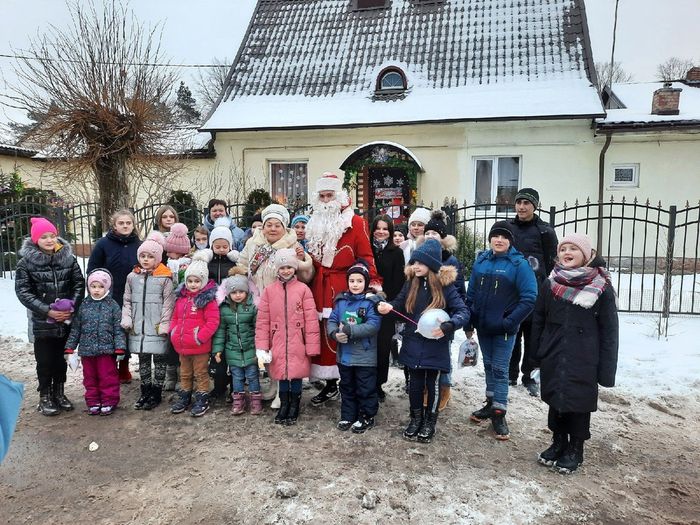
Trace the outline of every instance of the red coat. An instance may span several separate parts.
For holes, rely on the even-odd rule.
[[[256,349],[271,350],[273,357],[269,367],[271,378],[278,380],[299,379],[309,377],[310,367],[310,356],[319,355],[320,331],[312,294],[307,285],[294,278],[285,284],[278,280],[265,288],[259,301],[255,333]]]
[[[209,280],[205,287],[197,292],[189,292],[184,285],[180,288],[173,312],[170,327],[170,335],[173,346],[178,354],[188,355],[207,354],[211,352],[212,344],[212,339],[218,327],[220,319],[219,310],[216,300],[217,285],[213,280]]]
[[[381,279],[377,273],[366,223],[360,216],[353,214],[349,228],[345,231],[338,241],[332,267],[323,267],[319,260],[313,259],[315,274],[311,286],[319,318],[327,319],[330,315],[333,305],[333,300],[337,294],[347,290],[347,280],[346,271],[358,258],[362,258],[369,264],[370,284],[378,290],[381,286]],[[336,342],[327,336],[325,329],[322,329],[321,353],[319,357],[313,359],[313,377],[326,379],[339,377],[336,362]]]

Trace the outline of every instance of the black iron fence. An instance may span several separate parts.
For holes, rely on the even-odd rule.
[[[560,238],[571,232],[583,232],[590,236],[612,272],[621,311],[669,314],[700,314],[700,205],[681,207],[656,205],[623,200],[599,203],[589,201],[538,210],[539,216],[553,227]],[[11,278],[17,261],[17,253],[23,240],[29,233],[29,219],[40,214],[55,222],[61,234],[74,244],[76,256],[83,258],[89,257],[94,243],[103,233],[98,205],[94,203],[65,206],[44,202],[21,201],[0,206],[0,268],[3,277]],[[486,248],[488,231],[495,221],[515,217],[514,210],[501,211],[502,207],[495,204],[460,205],[453,201],[442,205],[448,219],[448,228],[458,239],[458,256],[469,270],[477,252]],[[153,230],[159,203],[134,210],[138,228],[142,235]],[[181,220],[191,229],[202,222],[208,210],[184,205],[174,205]],[[230,215],[240,224],[245,221],[245,204],[234,204],[228,207]],[[360,212],[369,223],[386,209],[372,209]],[[396,220],[404,222],[414,207],[399,210]],[[309,212],[308,206],[290,210],[290,215]]]

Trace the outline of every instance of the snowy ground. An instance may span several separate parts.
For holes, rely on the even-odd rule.
[[[622,314],[617,388],[602,390],[599,410],[593,417],[592,439],[587,445],[584,467],[572,477],[562,477],[535,463],[536,454],[548,445],[545,404],[527,395],[521,386],[511,389],[509,419],[512,437],[508,443],[496,442],[489,427],[469,424],[468,413],[479,406],[484,392],[481,366],[456,371],[451,405],[440,417],[435,443],[423,446],[399,438],[408,410],[401,370],[391,369],[387,402],[381,406],[376,428],[361,437],[336,431],[333,426],[338,414],[337,403],[316,410],[305,403],[299,425],[286,429],[272,424],[272,410],[261,416],[230,417],[227,407],[213,409],[203,419],[170,415],[165,404],[151,413],[134,411],[129,407],[137,397],[138,379],[122,388],[122,409],[109,418],[89,417],[83,411],[81,373],[69,373],[67,391],[80,410],[49,419],[34,411],[36,400],[33,354],[26,340],[26,315],[14,296],[12,281],[0,279],[0,373],[26,383],[26,399],[11,449],[0,470],[0,523],[318,523],[380,523],[421,522],[487,524],[660,523],[699,523],[700,483],[695,472],[700,460],[699,416],[700,402],[700,318],[671,318],[668,340],[655,336],[657,317]],[[298,495],[285,499],[275,495],[281,481],[291,481]],[[369,492],[379,496],[374,509],[363,509],[362,497]],[[96,452],[86,450],[92,440],[100,444]],[[304,391],[306,401],[314,390]]]

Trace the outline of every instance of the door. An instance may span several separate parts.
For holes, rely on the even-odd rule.
[[[386,214],[393,218],[395,223],[405,222],[408,215],[408,208],[411,204],[410,199],[410,187],[407,174],[403,169],[392,167],[369,167],[368,172],[368,183],[369,210],[375,210],[380,214]]]

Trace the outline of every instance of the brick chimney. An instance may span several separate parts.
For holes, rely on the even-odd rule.
[[[686,81],[689,83],[696,84],[700,83],[700,67],[694,67],[689,70],[688,71],[686,75]]]
[[[679,100],[682,89],[678,88],[672,88],[672,84],[670,82],[666,82],[663,87],[654,92],[653,96],[651,113],[657,115],[679,115]]]

